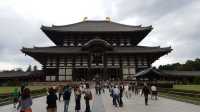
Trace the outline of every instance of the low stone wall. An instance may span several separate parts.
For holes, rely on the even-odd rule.
[[[0,94],[0,106],[3,105],[9,104],[13,102],[13,98],[12,93],[9,93],[5,94]],[[41,89],[33,90],[31,92],[31,97],[34,98],[46,95],[47,91],[47,89],[45,88]]]
[[[30,81],[29,86],[58,86],[63,85],[61,86],[69,85],[73,87],[74,86],[81,83],[81,82],[74,81],[70,81],[68,82],[31,82]],[[90,81],[92,82],[86,82],[89,83],[91,85],[94,85],[94,82]],[[92,86],[92,87],[93,87],[94,86]]]

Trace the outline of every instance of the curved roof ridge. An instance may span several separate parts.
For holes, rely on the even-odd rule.
[[[34,49],[41,48],[55,48],[59,46],[46,46],[44,47],[40,46],[42,47],[35,46],[33,47],[22,47],[22,49],[29,49],[36,48]]]
[[[76,25],[87,22],[103,22],[112,23],[118,25],[119,25],[127,27],[133,27],[147,28],[152,28],[152,25],[148,26],[144,26],[144,27],[140,24],[141,25],[132,25],[122,24],[117,22],[104,20],[88,20],[84,21],[76,22],[75,23],[63,25],[56,25],[48,26],[42,25],[42,27],[52,28],[59,27],[69,27],[73,25]]]
[[[101,39],[97,37],[97,38],[92,39],[87,42],[83,45],[82,49],[88,49],[91,45],[98,44],[102,44],[107,48],[110,50],[113,49],[113,48],[110,43],[105,40]]]
[[[140,25],[132,25],[122,24],[117,22],[109,21],[111,22],[115,24],[116,24],[129,27],[139,27],[143,28],[150,27],[152,28],[152,25],[148,26],[146,26],[142,27],[141,23]]]
[[[99,41],[103,42],[108,45],[109,45],[111,44],[107,42],[107,41],[97,37],[95,38],[90,40],[83,45],[86,45],[92,43],[90,42]]]
[[[150,48],[162,48],[159,46],[142,46],[138,45],[140,46],[135,46],[137,47]]]

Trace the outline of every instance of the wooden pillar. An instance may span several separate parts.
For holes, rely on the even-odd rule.
[[[130,56],[127,56],[127,65],[130,66]]]
[[[122,57],[123,56],[119,55],[119,61],[120,69],[120,73],[119,74],[122,79],[123,79],[123,70]]]
[[[55,79],[57,81],[59,81],[59,57],[56,56],[55,59],[56,57],[56,65],[57,73]]]
[[[76,58],[76,56],[72,55],[72,79],[75,80],[73,79],[77,76],[75,70]]]
[[[137,74],[138,71],[138,60],[136,55],[134,59],[135,63],[135,68]]]
[[[150,63],[151,59],[149,58],[153,58],[152,57],[148,58],[147,59],[147,65],[149,69],[151,66],[151,61]]]
[[[90,73],[91,69],[90,71],[91,67],[91,53],[89,51],[87,58],[88,56],[88,68],[86,78],[87,81],[89,79]]]
[[[107,56],[104,52],[103,57],[103,67],[104,65],[103,70],[103,77],[102,75],[103,80],[108,79],[107,68]]]
[[[42,67],[43,71],[43,75],[44,74],[42,78],[42,81],[46,81],[46,74],[47,76],[46,67],[47,63],[47,59],[46,57],[43,65],[43,69]]]

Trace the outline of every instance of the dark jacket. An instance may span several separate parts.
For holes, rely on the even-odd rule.
[[[65,100],[70,100],[71,92],[71,91],[72,90],[68,89],[64,91],[63,98]]]
[[[123,93],[124,89],[123,86],[120,86],[120,97],[123,97]]]
[[[47,96],[47,108],[53,108],[57,107],[56,102],[57,98],[58,99],[56,94],[51,94]]]
[[[150,91],[148,87],[146,86],[144,86],[142,90],[142,94],[144,94],[144,96],[148,96],[149,93],[150,95]]]

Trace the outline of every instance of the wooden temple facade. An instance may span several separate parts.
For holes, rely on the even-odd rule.
[[[98,79],[103,80],[110,80],[133,79],[137,72],[150,67],[152,63],[162,56],[170,52],[173,50],[169,47],[164,48],[156,47],[138,46],[138,43],[144,39],[153,28],[150,26],[145,27],[139,26],[134,26],[126,25],[114,22],[108,20],[96,21],[87,20],[69,25],[46,27],[48,26],[42,26],[41,29],[47,36],[50,40],[54,42],[56,46],[43,47],[25,48],[24,47],[20,50],[24,53],[34,58],[43,65],[43,71],[45,75],[44,80],[49,81],[55,81],[78,80],[94,80]]]

